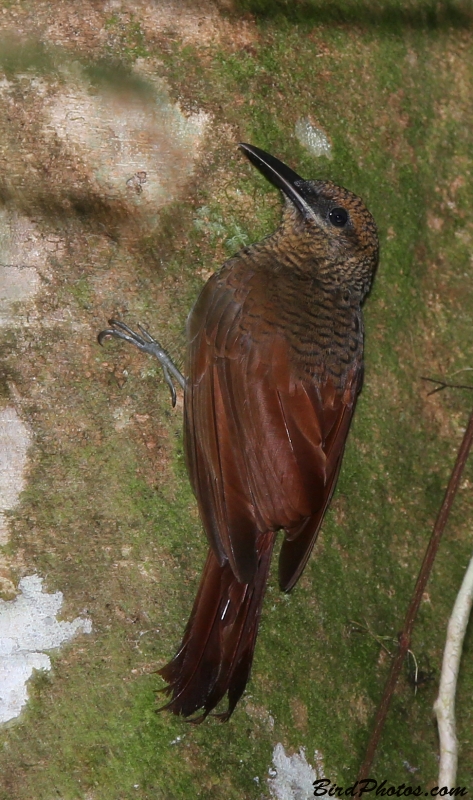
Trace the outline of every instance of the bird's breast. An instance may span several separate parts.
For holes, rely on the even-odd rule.
[[[335,386],[343,387],[346,375],[357,365],[361,365],[363,350],[363,329],[360,303],[348,291],[338,288],[330,289],[319,284],[316,279],[305,275],[269,273],[263,276],[258,274],[255,281],[248,281],[246,298],[243,303],[242,328],[256,345],[273,336],[284,337],[295,377],[319,381],[330,376]]]

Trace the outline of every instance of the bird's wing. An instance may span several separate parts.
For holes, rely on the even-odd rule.
[[[359,386],[359,370],[348,377],[343,392],[336,391],[329,379],[319,384],[295,377],[290,348],[285,338],[275,327],[265,330],[264,324],[253,325],[248,321],[251,315],[250,290],[241,286],[237,293],[216,278],[207,283],[190,317],[185,414],[185,434],[188,469],[206,531],[213,549],[222,564],[228,560],[235,575],[244,584],[252,580],[257,568],[256,533],[284,528],[286,533],[281,562],[283,588],[291,588],[305,565],[334,487]]]

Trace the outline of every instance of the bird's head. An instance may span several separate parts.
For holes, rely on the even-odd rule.
[[[294,244],[308,260],[312,259],[317,265],[318,277],[331,285],[352,288],[364,295],[369,289],[378,261],[379,248],[376,223],[361,199],[350,191],[331,182],[305,180],[281,161],[262,150],[251,145],[241,143],[240,147],[262,174],[283,192],[286,199],[282,230],[286,235],[294,234]]]

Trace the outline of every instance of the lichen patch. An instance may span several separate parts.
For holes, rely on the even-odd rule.
[[[8,601],[0,600],[0,723],[6,722],[18,716],[28,699],[27,682],[35,669],[51,670],[51,662],[49,656],[44,652],[57,648],[74,637],[79,632],[90,633],[92,629],[91,620],[78,617],[71,622],[58,621],[56,617],[62,607],[63,597],[61,591],[53,594],[44,593],[42,589],[42,579],[36,575],[23,577],[19,584],[20,593],[14,600]]]

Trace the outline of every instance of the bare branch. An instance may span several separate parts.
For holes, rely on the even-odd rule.
[[[409,649],[412,631],[419,607],[450,512],[473,441],[473,412],[467,426],[448,485],[424,558],[413,594],[405,617],[403,629],[399,637],[399,645],[391,666],[382,697],[376,713],[373,729],[366,751],[365,757],[358,775],[358,781],[366,779],[369,775],[378,744],[382,733],[392,697],[394,693],[404,660]]]
[[[451,787],[455,786],[458,755],[458,744],[456,734],[455,711],[455,694],[464,638],[473,601],[473,556],[466,572],[460,589],[448,624],[446,645],[444,652],[439,692],[434,708],[437,718],[440,742],[440,760],[438,786]]]

